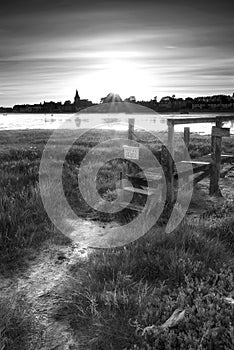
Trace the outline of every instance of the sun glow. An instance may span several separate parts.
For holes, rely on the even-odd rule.
[[[124,95],[133,93],[136,89],[138,84],[142,84],[143,77],[140,77],[140,70],[135,65],[128,62],[120,61],[113,61],[108,64],[106,68],[102,73],[102,83],[103,87],[108,87],[112,91],[117,92]]]
[[[149,77],[140,65],[134,62],[129,60],[116,59],[112,59],[107,62],[101,65],[99,69],[94,73],[90,73],[83,78],[81,84],[85,91],[89,91],[89,95],[95,92],[95,95],[98,92],[104,95],[110,92],[114,92],[119,94],[122,98],[126,98],[133,95],[138,96],[143,96],[143,90],[145,94],[149,93],[149,95],[152,95],[152,83]]]

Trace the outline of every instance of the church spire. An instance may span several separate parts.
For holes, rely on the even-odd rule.
[[[78,93],[78,91],[76,88],[76,93],[74,99],[74,104],[77,105],[78,105],[80,101],[80,97]]]

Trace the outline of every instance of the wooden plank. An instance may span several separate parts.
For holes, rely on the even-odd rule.
[[[221,154],[221,158],[234,158],[234,155],[232,154]],[[211,156],[211,153],[209,153],[208,156]]]
[[[216,122],[216,117],[183,117],[184,118],[179,117],[176,117],[172,118],[168,118],[169,123],[170,122],[173,122],[174,125],[183,124],[203,123],[212,123]]]
[[[184,164],[176,163],[176,167],[174,172],[174,176],[176,180],[178,177],[178,173],[181,175],[190,175],[191,173],[191,169],[190,167],[186,167],[186,164]],[[199,172],[208,170],[210,167],[210,163],[206,164],[205,164],[198,166],[193,167],[193,174],[199,173]],[[178,168],[178,172],[177,171]]]
[[[135,174],[126,174],[127,177],[131,179],[147,180],[148,179],[150,181],[161,181],[162,179],[162,175],[158,173],[148,172],[141,172],[134,175]]]
[[[158,181],[162,180],[162,176],[161,172],[159,173],[147,172],[147,171],[144,173],[147,178],[147,179],[152,180]]]
[[[206,161],[200,161],[192,160],[190,161],[181,161],[181,163],[188,164],[202,165],[206,165],[211,163]]]
[[[233,161],[234,159],[234,155],[230,154],[221,154],[221,161],[222,165],[224,163],[229,163]],[[208,154],[208,155],[201,158],[199,159],[203,159],[207,161],[210,161],[210,164],[212,160],[211,155],[212,154]]]
[[[203,123],[216,123],[217,120],[228,122],[226,121],[233,121],[234,119],[234,115],[232,116],[225,116],[205,117],[201,115],[202,116],[198,116],[190,117],[191,116],[185,117],[170,117],[166,119],[175,125],[182,124]]]
[[[199,182],[205,178],[209,176],[210,176],[210,169],[207,170],[203,172],[199,175],[194,178],[193,183],[195,184]]]
[[[146,176],[148,179],[149,180],[156,181],[158,180],[159,182],[162,178],[162,172],[161,167],[157,168],[147,168],[146,170],[138,172],[139,173],[127,173],[126,176],[131,179],[142,179],[146,180]]]
[[[225,120],[231,121],[234,120],[234,115],[230,116],[231,115],[226,116],[228,115],[224,116],[217,116],[218,119],[222,121]]]
[[[124,187],[123,190],[126,191],[140,194],[145,195],[150,195],[148,196],[154,195],[159,193],[159,190],[155,188],[147,188],[143,189],[132,187]]]
[[[221,158],[234,158],[234,155],[230,154],[221,154]]]
[[[220,178],[224,178],[226,175],[234,169],[234,166],[227,165],[229,166],[223,167],[225,168],[221,170],[220,173]]]
[[[178,174],[184,175],[193,174],[200,173],[198,172],[204,171],[208,169],[209,169],[210,165],[205,165],[201,166],[193,168],[192,174],[191,172],[191,168],[184,168],[178,167],[178,172],[176,171],[174,172],[174,176],[178,177]]]
[[[213,126],[212,129],[212,136],[221,137],[229,137],[230,135],[230,128],[219,128],[215,126]]]
[[[144,207],[136,204],[126,202],[122,201],[124,202],[120,202],[120,206],[124,208],[129,209],[140,212],[142,211]]]

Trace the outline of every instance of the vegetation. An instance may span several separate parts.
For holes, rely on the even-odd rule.
[[[5,350],[37,350],[42,349],[44,342],[44,338],[46,333],[43,327],[33,316],[32,309],[31,311],[29,307],[24,301],[22,295],[16,295],[16,294],[6,298],[2,297],[0,299],[0,349]]]
[[[232,349],[234,345],[233,322],[233,305],[229,305],[224,298],[233,294],[233,250],[229,248],[229,238],[233,240],[234,219],[231,219],[226,228],[222,227],[212,236],[213,228],[207,229],[206,234],[201,235],[202,225],[196,226],[188,221],[183,223],[174,233],[167,235],[160,235],[153,230],[148,236],[125,248],[111,251],[99,251],[91,254],[85,265],[73,267],[70,279],[62,294],[58,296],[60,305],[56,317],[68,319],[79,339],[82,337],[84,349]],[[161,329],[160,327],[171,315],[176,308],[186,309],[185,319],[173,329]],[[143,335],[143,329],[149,325],[157,325],[153,332]],[[217,235],[223,238],[218,240]]]
[[[234,305],[227,302],[226,297],[233,298],[234,237],[233,200],[220,205],[214,204],[205,217],[200,217],[198,222],[189,217],[171,234],[164,234],[162,228],[153,228],[150,232],[135,243],[120,249],[92,251],[86,261],[79,262],[70,268],[64,288],[58,292],[54,301],[58,305],[53,317],[58,320],[67,320],[73,330],[78,343],[85,349],[150,350],[157,349],[234,349]],[[1,153],[0,172],[0,235],[1,271],[6,273],[11,267],[11,274],[20,265],[32,250],[36,252],[43,248],[43,242],[50,240],[60,244],[69,244],[69,240],[56,231],[52,225],[43,207],[38,186],[38,173],[41,155],[45,144],[50,135],[50,131],[25,131],[19,132],[0,132]],[[0,349],[40,349],[43,330],[21,295],[1,299]],[[78,215],[85,217],[90,214],[103,221],[109,221],[113,219],[91,209],[86,205],[77,191],[77,168],[89,148],[96,144],[100,134],[87,135],[70,149],[64,165],[63,182],[66,195],[69,202]],[[98,188],[101,194],[106,196],[108,188],[113,190],[117,175],[123,164],[118,161],[108,164],[99,171]],[[207,154],[210,150],[207,137],[193,136],[190,147],[191,156]],[[184,319],[173,328],[160,328],[177,308],[186,311]],[[233,151],[233,140],[224,140],[224,152]],[[155,325],[151,330],[144,332],[145,327]],[[101,135],[106,139],[109,134]]]

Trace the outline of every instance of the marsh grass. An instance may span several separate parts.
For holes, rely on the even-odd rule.
[[[188,221],[182,224],[175,232],[166,235],[153,229],[147,236],[124,248],[112,250],[98,250],[91,253],[88,261],[81,266],[73,266],[70,277],[64,291],[58,296],[59,306],[55,316],[58,319],[65,318],[73,328],[78,338],[82,338],[84,349],[184,349],[190,348],[195,349],[207,349],[218,340],[223,347],[226,342],[229,350],[234,344],[233,324],[234,320],[232,307],[224,303],[223,298],[232,292],[233,278],[233,259],[232,254],[225,245],[217,238],[199,232],[203,225],[198,226]],[[188,312],[185,323],[175,329],[157,333],[142,337],[141,332],[144,327],[152,324],[159,325],[166,321],[177,307],[185,308]],[[230,232],[234,228],[233,221],[230,225]],[[206,333],[208,340],[202,339]]]
[[[52,132],[39,130],[33,131],[2,131],[0,137],[1,150],[0,155],[0,206],[1,210],[0,227],[1,259],[13,260],[26,248],[33,246],[40,246],[40,243],[54,235],[54,230],[43,207],[38,184],[40,159],[45,145]],[[122,215],[104,215],[100,212],[91,208],[87,205],[79,191],[77,180],[79,166],[83,158],[91,148],[100,142],[120,135],[114,131],[107,131],[93,130],[84,134],[70,149],[66,157],[63,169],[63,181],[66,198],[76,214],[84,218],[89,214],[99,220],[104,221],[116,220],[124,223],[126,218],[131,216],[127,210],[123,211]],[[116,183],[120,178],[120,172],[124,175],[129,165],[125,160],[115,159],[99,167],[96,186],[101,197],[111,200],[115,195]],[[210,137],[195,135],[191,138],[190,153],[194,156],[206,154],[210,152]],[[74,135],[72,131],[60,132],[54,139],[55,144],[59,142],[59,145],[68,143]],[[233,140],[224,138],[223,151],[230,153],[233,149]],[[149,145],[160,161],[160,156],[159,152],[160,142]],[[109,148],[100,150],[100,160],[104,152],[112,152]],[[57,159],[55,154],[55,163],[59,161],[59,154]],[[140,137],[145,138],[141,131]],[[144,136],[147,140],[148,133]]]
[[[22,295],[16,293],[9,296],[0,298],[0,349],[5,350],[37,350],[42,349],[45,343],[46,339],[46,331],[44,327],[38,321],[29,306],[24,300]]]
[[[208,214],[195,223],[187,218],[177,230],[170,234],[164,235],[162,228],[154,228],[146,235],[137,241],[123,248],[111,250],[97,250],[92,252],[87,261],[72,266],[63,289],[53,301],[59,305],[54,315],[56,319],[66,318],[84,349],[110,350],[157,349],[230,349],[234,347],[233,321],[233,306],[225,303],[223,297],[232,294],[233,282],[233,255],[234,243],[233,238],[234,224],[231,212],[233,203],[225,207],[213,207]],[[38,175],[40,160],[43,148],[52,131],[0,132],[1,151],[0,156],[0,247],[2,269],[7,268],[12,261],[12,269],[16,268],[30,249],[40,252],[44,241],[53,240],[58,244],[68,244],[68,240],[61,238],[52,225],[43,207],[38,186]],[[1,349],[37,349],[36,338],[34,348],[29,345],[33,337],[41,332],[34,323],[23,302],[19,298],[15,303],[10,297],[6,300],[0,300],[1,318]],[[97,143],[100,131],[83,138],[71,148],[64,163],[63,176],[64,191],[69,202],[78,215],[85,217],[93,211],[82,200],[77,187],[77,171],[82,158],[91,147]],[[122,165],[118,160],[107,164],[99,170],[98,189],[103,197],[115,189],[115,183]],[[185,307],[188,312],[185,322],[173,330],[158,330],[144,337],[141,330],[150,324],[161,325],[177,307]],[[200,156],[210,152],[209,138],[194,136],[191,141],[190,150],[192,156]],[[223,145],[224,152],[233,152],[233,140],[224,140]],[[96,219],[105,221],[107,218],[95,211]],[[159,152],[158,145],[151,145],[154,152]],[[69,135],[64,135],[64,143],[69,142]],[[123,211],[124,220],[129,215],[129,211]],[[102,139],[108,138],[106,132]]]

